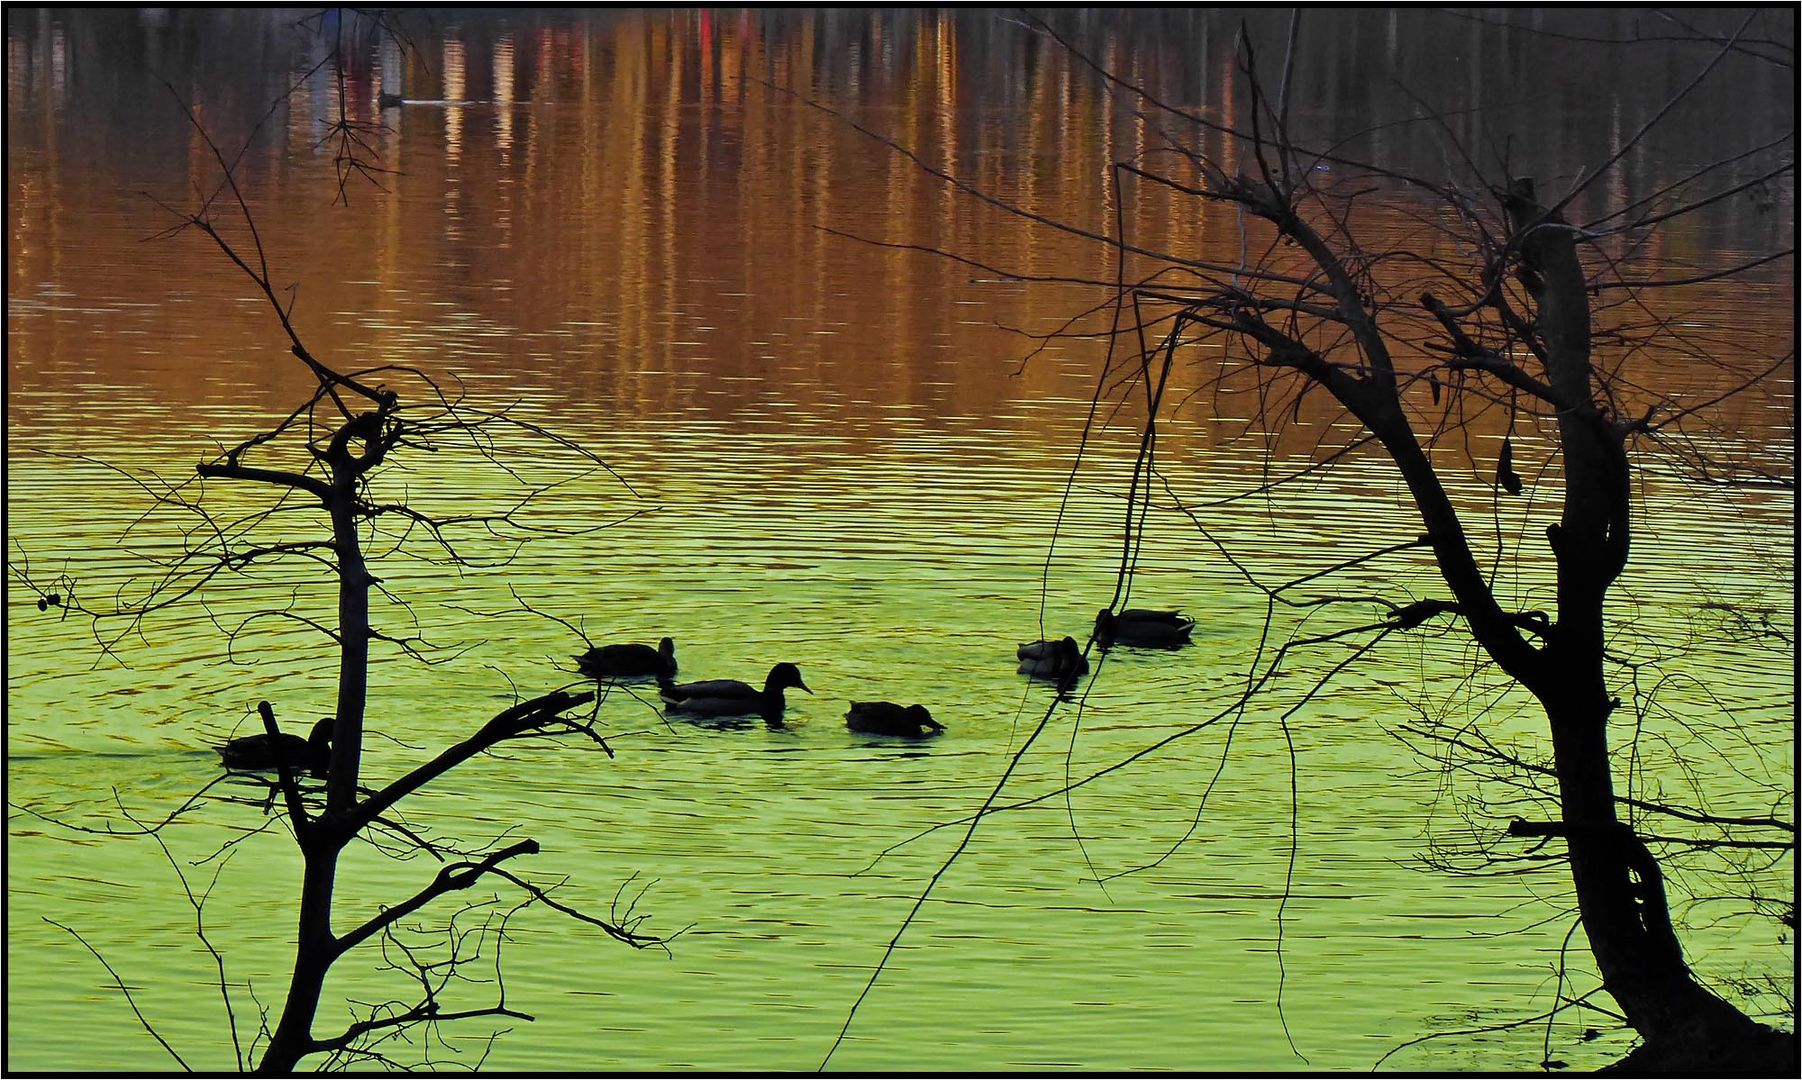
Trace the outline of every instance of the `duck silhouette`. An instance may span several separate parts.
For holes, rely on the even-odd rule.
[[[226,771],[251,772],[277,769],[279,762],[285,760],[291,767],[305,770],[318,779],[324,777],[329,767],[331,734],[336,720],[332,717],[324,717],[315,723],[307,739],[287,732],[275,737],[266,732],[233,739],[215,748]]]
[[[1019,645],[1016,656],[1020,661],[1018,671],[1023,674],[1057,683],[1060,688],[1067,688],[1088,671],[1089,665],[1074,637],[1066,636],[1058,641],[1045,640]]]
[[[761,691],[739,680],[708,680],[676,684],[666,677],[659,679],[660,695],[667,712],[696,717],[725,717],[758,715],[772,723],[780,721],[785,709],[784,689],[793,687],[812,693],[803,681],[797,665],[783,661],[772,667]]]
[[[1172,649],[1188,644],[1195,620],[1173,610],[1127,609],[1116,613],[1104,608],[1099,611],[1095,625],[1095,639],[1105,650],[1118,644],[1134,647]]]
[[[387,92],[379,92],[377,98],[378,109],[399,108],[405,106],[423,106],[458,107],[501,104],[492,100],[438,99],[409,98]]]
[[[579,669],[583,675],[598,680],[614,680],[653,677],[672,680],[677,671],[674,641],[669,637],[663,637],[656,648],[636,643],[609,644],[595,647],[575,657]]]
[[[924,706],[916,704],[904,707],[887,701],[859,702],[853,701],[846,715],[847,729],[862,733],[912,738],[926,738],[945,731],[944,725],[936,721]]]

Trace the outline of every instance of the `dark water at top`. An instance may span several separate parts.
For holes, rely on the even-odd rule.
[[[615,527],[528,549],[499,569],[461,574],[401,556],[382,575],[412,606],[376,618],[464,652],[436,668],[378,656],[370,721],[369,773],[389,778],[524,691],[564,684],[578,640],[519,601],[613,641],[676,637],[684,676],[757,679],[776,659],[797,662],[815,695],[791,694],[787,728],[716,731],[675,723],[617,692],[602,707],[618,757],[538,746],[478,762],[412,812],[431,829],[477,842],[518,826],[545,846],[532,868],[567,901],[604,912],[625,880],[658,931],[691,927],[665,954],[632,952],[535,908],[516,916],[505,958],[509,1005],[537,1016],[495,1044],[486,1066],[505,1069],[813,1069],[918,893],[964,833],[957,822],[983,802],[1048,703],[1012,670],[1016,642],[1084,630],[1111,594],[1141,405],[1108,406],[1064,502],[1103,352],[1095,341],[1046,336],[1099,297],[1095,290],[1000,275],[1109,280],[1115,267],[1101,246],[958,194],[920,166],[958,176],[1013,206],[1099,234],[1114,222],[1158,249],[1234,259],[1240,225],[1146,185],[1111,188],[1108,165],[1193,137],[1108,95],[1085,64],[1002,13],[438,14],[413,26],[416,51],[360,50],[345,84],[354,115],[374,125],[384,191],[353,179],[338,205],[326,85],[268,105],[317,54],[271,12],[13,13],[7,20],[8,553],[105,597],[179,542],[181,529],[101,461],[181,480],[200,456],[281,416],[307,387],[264,306],[196,234],[151,239],[217,170],[164,81],[232,148],[268,115],[238,174],[308,346],[342,366],[413,364],[598,451],[630,486],[559,457],[529,465],[549,524]],[[1414,1036],[1519,1021],[1594,985],[1559,870],[1455,877],[1421,865],[1524,810],[1493,787],[1485,810],[1402,733],[1424,712],[1540,755],[1543,720],[1484,676],[1465,681],[1451,637],[1394,643],[1284,718],[1341,655],[1307,657],[1257,706],[1080,789],[988,820],[908,932],[833,1065],[857,1070],[1362,1069]],[[224,631],[271,607],[328,619],[330,583],[302,569],[209,587],[205,604],[150,619],[103,659],[86,621],[40,616],[16,590],[8,614],[9,1065],[23,1069],[135,1069],[168,1065],[86,950],[42,917],[73,925],[110,959],[158,1027],[197,1068],[232,1066],[211,968],[170,870],[152,844],[71,836],[15,808],[87,822],[166,813],[214,773],[211,743],[249,724],[260,696],[304,717],[332,708],[331,649],[293,621],[253,620],[228,651]],[[1459,172],[1446,132],[1556,186],[1623,149],[1621,168],[1572,207],[1583,221],[1794,126],[1788,71],[1734,55],[1641,141],[1633,136],[1714,54],[1701,46],[1598,46],[1643,30],[1630,14],[1586,13],[1536,36],[1439,13],[1365,11],[1305,20],[1293,102],[1296,129],[1398,169]],[[1148,516],[1134,601],[1182,606],[1201,620],[1192,649],[1110,657],[1079,710],[1063,709],[1007,784],[1007,803],[1058,789],[1221,712],[1260,653],[1263,602],[1173,499],[1265,581],[1290,580],[1418,532],[1392,470],[1367,456],[1288,496],[1227,501],[1347,440],[1341,419],[1312,403],[1282,425],[1260,419],[1253,399],[1207,393],[1218,358],[1195,357],[1159,448],[1170,489]],[[1640,735],[1639,790],[1688,799],[1678,716],[1720,726],[1698,778],[1724,807],[1760,813],[1766,784],[1792,785],[1794,690],[1787,647],[1749,648],[1701,603],[1767,613],[1793,641],[1793,505],[1787,493],[1697,493],[1651,467],[1617,641],[1659,686]],[[1233,61],[1238,15],[1065,16],[1084,54],[1170,103],[1224,118],[1250,91]],[[298,865],[279,829],[236,846],[206,912],[242,1002],[279,1003]],[[1603,249],[1632,275],[1677,277],[1762,254],[1794,225],[1787,178],[1672,225],[1651,245]],[[1793,276],[1782,261],[1745,280],[1648,300],[1692,341],[1734,340],[1773,356],[1792,338]],[[1772,924],[1712,902],[1707,863],[1676,879],[1693,962],[1717,985],[1789,976]],[[1710,448],[1779,467],[1794,451],[1793,368],[1722,409]],[[1387,1067],[1524,1069],[1545,1056],[1545,1026],[1529,1025],[1404,1049]],[[518,489],[479,457],[447,451],[395,479],[433,508],[501,505]],[[847,700],[924,701],[950,730],[927,747],[891,745],[843,729]],[[407,894],[432,871],[360,855],[347,864],[345,911]],[[185,861],[264,821],[255,808],[210,803],[167,837]],[[1625,358],[1705,401],[1732,376],[1673,351]],[[1571,1016],[1552,1028],[1552,1056],[1587,1066],[1621,1051]],[[1432,593],[1427,566],[1401,556],[1344,586]],[[1371,218],[1378,242],[1413,236],[1417,206],[1398,190]],[[352,956],[328,1000],[400,993]],[[1286,15],[1251,15],[1262,63],[1279,63]],[[1493,525],[1503,536],[1542,528],[1538,504]],[[1415,94],[1445,110],[1444,123],[1381,123],[1416,115]],[[383,88],[412,98],[469,103],[377,108]],[[1487,498],[1486,477],[1455,476],[1460,499]],[[509,559],[508,543],[470,536],[473,555]],[[1322,625],[1285,614],[1274,640]],[[910,161],[852,124],[910,148]]]

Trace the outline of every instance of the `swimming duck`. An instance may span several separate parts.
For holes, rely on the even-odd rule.
[[[416,99],[403,97],[392,93],[380,92],[377,101],[379,109],[399,108],[405,106],[423,106],[456,107],[492,105],[500,104],[500,102],[489,100]]]
[[[310,736],[304,739],[297,735],[284,733],[274,740],[267,732],[236,738],[216,747],[225,769],[229,771],[260,771],[277,769],[279,760],[286,760],[290,766],[303,769],[316,777],[323,777],[329,768],[330,754],[329,745],[335,720],[331,717],[323,717],[313,726]]]
[[[1089,665],[1076,641],[1069,635],[1058,641],[1039,641],[1021,645],[1017,648],[1017,657],[1021,662],[1018,669],[1020,673],[1066,685],[1087,672]]]
[[[812,693],[802,680],[798,667],[792,663],[784,662],[772,666],[761,691],[739,680],[712,680],[675,684],[666,677],[659,680],[660,695],[668,712],[700,717],[718,717],[760,715],[767,721],[780,720],[785,708],[784,688],[793,687]]]
[[[1128,609],[1115,613],[1105,608],[1099,611],[1095,625],[1095,639],[1105,650],[1117,644],[1145,648],[1176,648],[1190,643],[1190,635],[1196,621],[1176,611]]]
[[[663,679],[673,678],[677,671],[674,642],[670,637],[663,637],[656,649],[637,643],[612,644],[594,647],[583,654],[575,656],[579,669],[583,675],[598,680],[613,680],[652,677]]]
[[[904,707],[887,701],[859,702],[853,701],[846,715],[847,726],[850,730],[864,733],[913,738],[931,737],[945,730],[943,725],[933,719],[930,713],[924,706],[916,704]]]

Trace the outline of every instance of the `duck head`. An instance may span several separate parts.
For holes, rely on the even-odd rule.
[[[1087,663],[1078,644],[1072,636],[1066,636],[1057,644],[1056,663],[1053,675],[1059,696],[1067,695],[1075,686],[1087,669]]]
[[[330,745],[336,722],[335,717],[323,717],[314,724],[309,735],[308,742],[309,772],[316,778],[324,778],[329,772],[331,753]]]
[[[941,732],[945,730],[942,724],[933,719],[928,709],[922,705],[916,704],[906,707],[905,714],[908,720],[923,729],[929,729],[935,732]]]
[[[323,750],[331,741],[336,722],[334,717],[327,716],[320,719],[313,725],[308,738],[308,743],[317,750]]]
[[[812,694],[811,690],[806,686],[796,665],[787,661],[774,665],[766,679],[765,694],[774,693],[779,694],[784,688],[797,688]]]

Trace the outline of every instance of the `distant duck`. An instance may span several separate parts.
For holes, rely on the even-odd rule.
[[[1017,671],[1023,674],[1055,682],[1063,686],[1069,685],[1088,671],[1089,665],[1078,644],[1072,637],[1066,636],[1058,641],[1044,640],[1021,645],[1017,648],[1017,658],[1021,661]]]
[[[261,771],[278,769],[278,761],[285,759],[291,767],[302,769],[315,777],[323,777],[329,768],[331,735],[335,721],[333,717],[323,717],[313,727],[307,739],[286,732],[273,739],[267,732],[236,738],[216,747],[225,769],[229,771]]]
[[[378,107],[383,110],[408,106],[466,107],[499,104],[499,102],[488,100],[417,99],[404,97],[391,93],[383,92],[378,94]]]
[[[609,644],[592,648],[575,658],[582,675],[598,680],[615,680],[654,677],[660,680],[673,679],[677,671],[674,642],[670,637],[663,637],[655,649],[639,643]]]
[[[699,717],[722,717],[759,715],[769,722],[779,721],[785,709],[784,688],[794,687],[812,693],[802,680],[798,667],[792,663],[784,662],[772,666],[761,691],[743,682],[735,680],[713,680],[676,684],[665,678],[659,679],[660,693],[667,712]]]
[[[846,716],[847,727],[854,732],[911,738],[925,738],[944,732],[944,726],[935,720],[924,706],[916,704],[905,707],[885,701],[852,702]]]
[[[1128,609],[1116,613],[1104,608],[1098,614],[1095,625],[1095,639],[1105,650],[1117,644],[1135,647],[1172,649],[1188,644],[1195,620],[1175,611]]]

